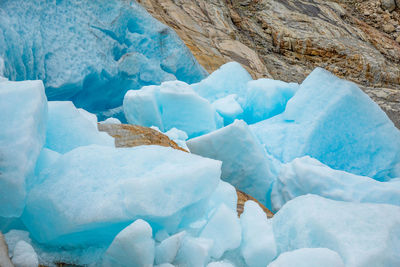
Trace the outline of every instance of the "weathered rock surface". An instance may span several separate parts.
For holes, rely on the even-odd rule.
[[[170,140],[167,136],[153,129],[145,127],[135,125],[117,124],[98,124],[99,130],[106,132],[115,138],[115,143],[116,147],[131,147],[143,145],[158,145],[172,148],[188,152],[177,145],[174,141]],[[238,196],[237,211],[239,216],[243,212],[244,208],[244,203],[248,200],[252,200],[259,204],[266,214],[268,218],[273,217],[273,213],[263,205],[256,200],[252,197],[239,190],[236,190]]]
[[[365,1],[349,0],[301,0],[297,1],[279,0],[198,0],[192,1],[178,0],[138,0],[154,17],[175,29],[200,63],[210,72],[214,70],[227,61],[238,61],[250,71],[254,78],[267,77],[292,82],[300,82],[317,66],[322,67],[341,77],[354,81],[372,97],[388,114],[398,127],[400,126],[400,45],[396,40],[400,34],[400,7],[391,12],[383,10],[380,1],[369,0]],[[384,33],[384,24],[387,29],[388,33]]]
[[[177,145],[174,141],[170,140],[167,136],[153,129],[136,125],[120,124],[98,124],[98,130],[106,132],[110,135],[115,138],[115,147],[131,147],[143,145],[157,145],[161,146],[170,147],[187,152],[187,151]]]
[[[12,267],[14,266],[9,257],[8,252],[8,248],[3,235],[0,231],[0,267]]]

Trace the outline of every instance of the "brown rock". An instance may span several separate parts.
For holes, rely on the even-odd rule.
[[[400,44],[400,35],[396,38],[396,42]]]
[[[301,0],[297,1],[275,0],[240,1],[236,0],[195,0],[191,1],[175,0],[138,0],[142,5],[155,17],[174,29],[191,50],[200,63],[210,72],[229,61],[239,61],[255,78],[266,77],[292,82],[301,82],[317,66],[330,70],[339,69],[337,75],[357,83],[363,88],[379,91],[383,87],[400,91],[400,45],[381,31],[384,21],[381,17],[385,16],[387,24],[391,19],[399,20],[396,12],[387,13],[380,10],[380,5],[371,0],[364,1],[348,0]],[[388,100],[383,107],[385,111],[392,110],[400,111],[395,103]],[[388,111],[389,116],[394,120],[393,113]],[[400,121],[394,121],[399,127]],[[363,18],[364,10],[368,12]]]
[[[0,266],[3,267],[14,267],[14,266],[9,257],[8,252],[8,247],[5,241],[3,234],[0,231]]]
[[[381,0],[381,6],[383,10],[388,10],[386,11],[392,12],[396,7],[395,0]]]
[[[255,199],[252,197],[241,191],[237,189],[236,191],[237,193],[238,198],[237,207],[238,216],[240,217],[244,210],[244,205],[246,201],[251,200],[256,202],[263,210],[266,214],[268,218],[272,218],[274,215],[271,211]]]
[[[170,147],[187,152],[186,150],[178,146],[175,142],[171,140],[165,135],[153,129],[136,125],[120,124],[98,124],[98,130],[106,132],[110,135],[115,138],[115,147],[133,147],[143,145],[157,145],[161,146]]]
[[[383,26],[383,31],[387,33],[391,33],[395,31],[395,29],[394,25],[390,24],[386,24],[384,25]]]

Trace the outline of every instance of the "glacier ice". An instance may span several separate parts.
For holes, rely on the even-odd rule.
[[[33,178],[36,161],[43,146],[45,141],[45,137],[47,116],[47,101],[45,96],[43,83],[40,81],[27,81],[15,82],[4,80],[0,80],[0,155],[0,217],[19,217],[24,209],[26,192],[26,183]]]
[[[156,221],[161,226],[166,227],[174,221],[171,217],[175,215],[185,208],[211,195],[220,181],[220,162],[169,148],[154,146],[142,146],[130,148],[117,148],[93,145],[78,148],[64,154],[39,177],[40,182],[33,187],[28,197],[25,211],[22,217],[24,223],[37,241],[49,244],[71,246],[78,245],[103,244],[108,242],[123,228],[137,218],[148,219],[152,222]],[[46,225],[53,225],[49,229]]]
[[[177,234],[171,236],[163,240],[160,244],[156,246],[155,253],[155,263],[157,264],[168,263],[172,263],[174,260],[178,252],[184,237],[185,237],[186,233],[185,231],[184,231]]]
[[[207,267],[234,267],[234,265],[227,261],[219,261],[217,262],[212,262],[207,265]]]
[[[78,147],[93,144],[114,146],[114,139],[106,133],[98,131],[97,126],[97,118],[83,109],[77,109],[71,101],[48,101],[48,119],[46,135],[46,142],[45,147],[54,151],[61,153],[65,153]]]
[[[203,267],[209,261],[210,257],[209,253],[213,245],[213,241],[209,239],[186,236],[184,239],[182,244],[173,263],[176,266],[184,266]]]
[[[393,176],[392,170],[399,161],[400,133],[387,116],[374,102],[353,83],[338,78],[321,68],[316,68],[303,82],[294,96],[288,102],[284,113],[250,126],[260,140],[265,145],[268,152],[278,159],[286,163],[298,157],[308,155],[318,160],[332,168],[370,177],[380,180],[387,180]]]
[[[275,260],[270,264],[269,263],[268,267],[290,267],[294,266],[299,267],[343,267],[345,266],[340,256],[336,252],[326,248],[305,248],[283,253]]]
[[[251,124],[268,119],[283,112],[289,99],[293,97],[299,86],[297,83],[287,83],[282,81],[269,79],[257,79],[259,80],[249,81],[247,85],[246,98],[244,106],[244,119],[247,123]]]
[[[236,94],[238,98],[238,102],[241,104],[243,103],[246,95],[247,83],[253,79],[248,72],[237,62],[230,62],[223,65],[222,66],[200,82],[195,84],[192,84],[192,88],[201,96],[207,99],[212,102],[225,97],[232,94]]]
[[[122,267],[135,266],[139,266],[148,267],[153,265],[155,254],[155,242],[152,237],[152,228],[146,221],[139,219],[134,222],[122,230],[115,238],[105,253],[102,266],[107,267],[114,267],[118,266]]]
[[[212,104],[221,117],[223,118],[225,126],[230,124],[236,119],[242,119],[243,115],[243,110],[241,106],[237,101],[238,97],[236,94],[232,94],[216,100]]]
[[[288,201],[299,196],[309,194],[316,194],[330,199],[354,202],[385,203],[400,206],[400,181],[392,180],[388,182],[383,182],[377,181],[368,177],[356,175],[342,171],[332,169],[315,159],[306,156],[302,158],[298,158],[289,163],[283,165],[275,183],[271,195],[271,200],[274,210],[278,210]]]
[[[38,257],[32,246],[28,243],[22,240],[21,239],[16,245],[13,250],[13,252],[12,263],[17,267],[37,267],[39,264]]]
[[[156,126],[162,131],[166,131],[175,128],[186,132],[189,137],[195,137],[212,131],[216,129],[218,124],[217,114],[210,102],[196,94],[188,84],[178,81],[163,82],[160,86],[148,86],[144,87],[139,90],[131,90],[126,93],[123,103],[124,111],[126,117],[129,123],[148,127],[152,126]]]
[[[188,140],[187,145],[192,153],[222,161],[222,174],[221,178],[237,187],[239,189],[251,195],[260,201],[267,204],[267,194],[275,178],[271,172],[271,166],[263,147],[251,131],[245,122],[237,119],[235,122],[223,128],[205,135]]]
[[[244,211],[240,217],[240,221],[242,228],[242,243],[240,249],[247,266],[252,267],[265,267],[277,256],[277,250],[272,227],[272,220],[267,219],[267,217],[265,213],[255,201],[247,201],[244,207]]]
[[[327,248],[337,252],[342,258],[346,266],[356,267],[391,266],[400,266],[400,239],[400,207],[386,204],[355,203],[331,200],[314,195],[304,195],[296,198],[286,203],[273,219],[273,229],[279,255],[280,253],[303,248]]]
[[[221,257],[225,251],[235,249],[239,247],[241,242],[241,230],[240,223],[236,211],[229,208],[224,204],[221,204],[215,211],[211,216],[209,220],[201,232],[200,237],[203,238],[213,240],[213,245],[210,250],[210,254],[212,257],[217,259]]]
[[[174,31],[156,20],[134,1],[110,0],[90,1],[83,5],[81,0],[52,1],[42,0],[33,1],[17,0],[0,1],[0,57],[4,62],[4,68],[0,68],[4,76],[12,80],[42,79],[46,88],[46,93],[50,100],[72,100],[77,107],[82,107],[94,113],[115,108],[121,105],[124,94],[129,89],[140,89],[143,85],[159,84],[163,81],[178,79],[189,83],[198,82],[208,74],[197,62],[191,53]]]

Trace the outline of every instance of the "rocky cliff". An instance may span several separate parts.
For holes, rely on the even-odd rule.
[[[323,67],[341,77],[354,81],[376,101],[387,113],[399,128],[400,121],[400,7],[396,7],[395,1],[349,0],[326,1],[322,0],[302,0],[296,1],[276,0],[138,0],[154,17],[173,28],[191,50],[200,63],[210,72],[229,61],[237,61],[247,68],[255,78],[268,77],[293,82],[300,82],[317,66]]]

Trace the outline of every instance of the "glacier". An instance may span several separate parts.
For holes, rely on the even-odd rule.
[[[206,77],[207,73],[197,62],[189,50],[178,37],[175,32],[152,17],[135,1],[108,0],[92,1],[83,4],[81,0],[52,1],[48,0],[6,0],[0,2],[0,57],[4,67],[0,69],[4,77],[14,81],[29,80],[43,80],[49,100],[72,100],[77,107],[83,108],[102,117],[107,116],[102,113],[121,106],[125,92],[130,89],[140,89],[143,85],[159,84],[163,81],[177,79],[190,83],[197,82]]]
[[[35,165],[45,141],[45,137],[47,117],[47,101],[44,91],[44,87],[42,81],[28,81],[14,82],[4,79],[0,81],[0,157],[0,217],[18,217],[22,214],[25,204],[26,190],[26,186],[29,181],[34,178]]]
[[[380,108],[354,84],[336,77],[318,67],[300,84],[262,78],[255,81],[239,63],[228,62],[208,76],[173,30],[158,22],[134,1],[117,0],[84,2],[80,0],[51,1],[47,0],[0,0],[0,202],[0,227],[8,247],[10,260],[17,266],[54,266],[59,263],[87,266],[210,266],[350,266],[400,266],[400,133]],[[152,145],[116,149],[112,136],[98,130],[98,124],[119,124],[127,122],[157,129],[188,152]],[[270,219],[258,203],[247,199],[237,189],[246,192],[277,213]]]

